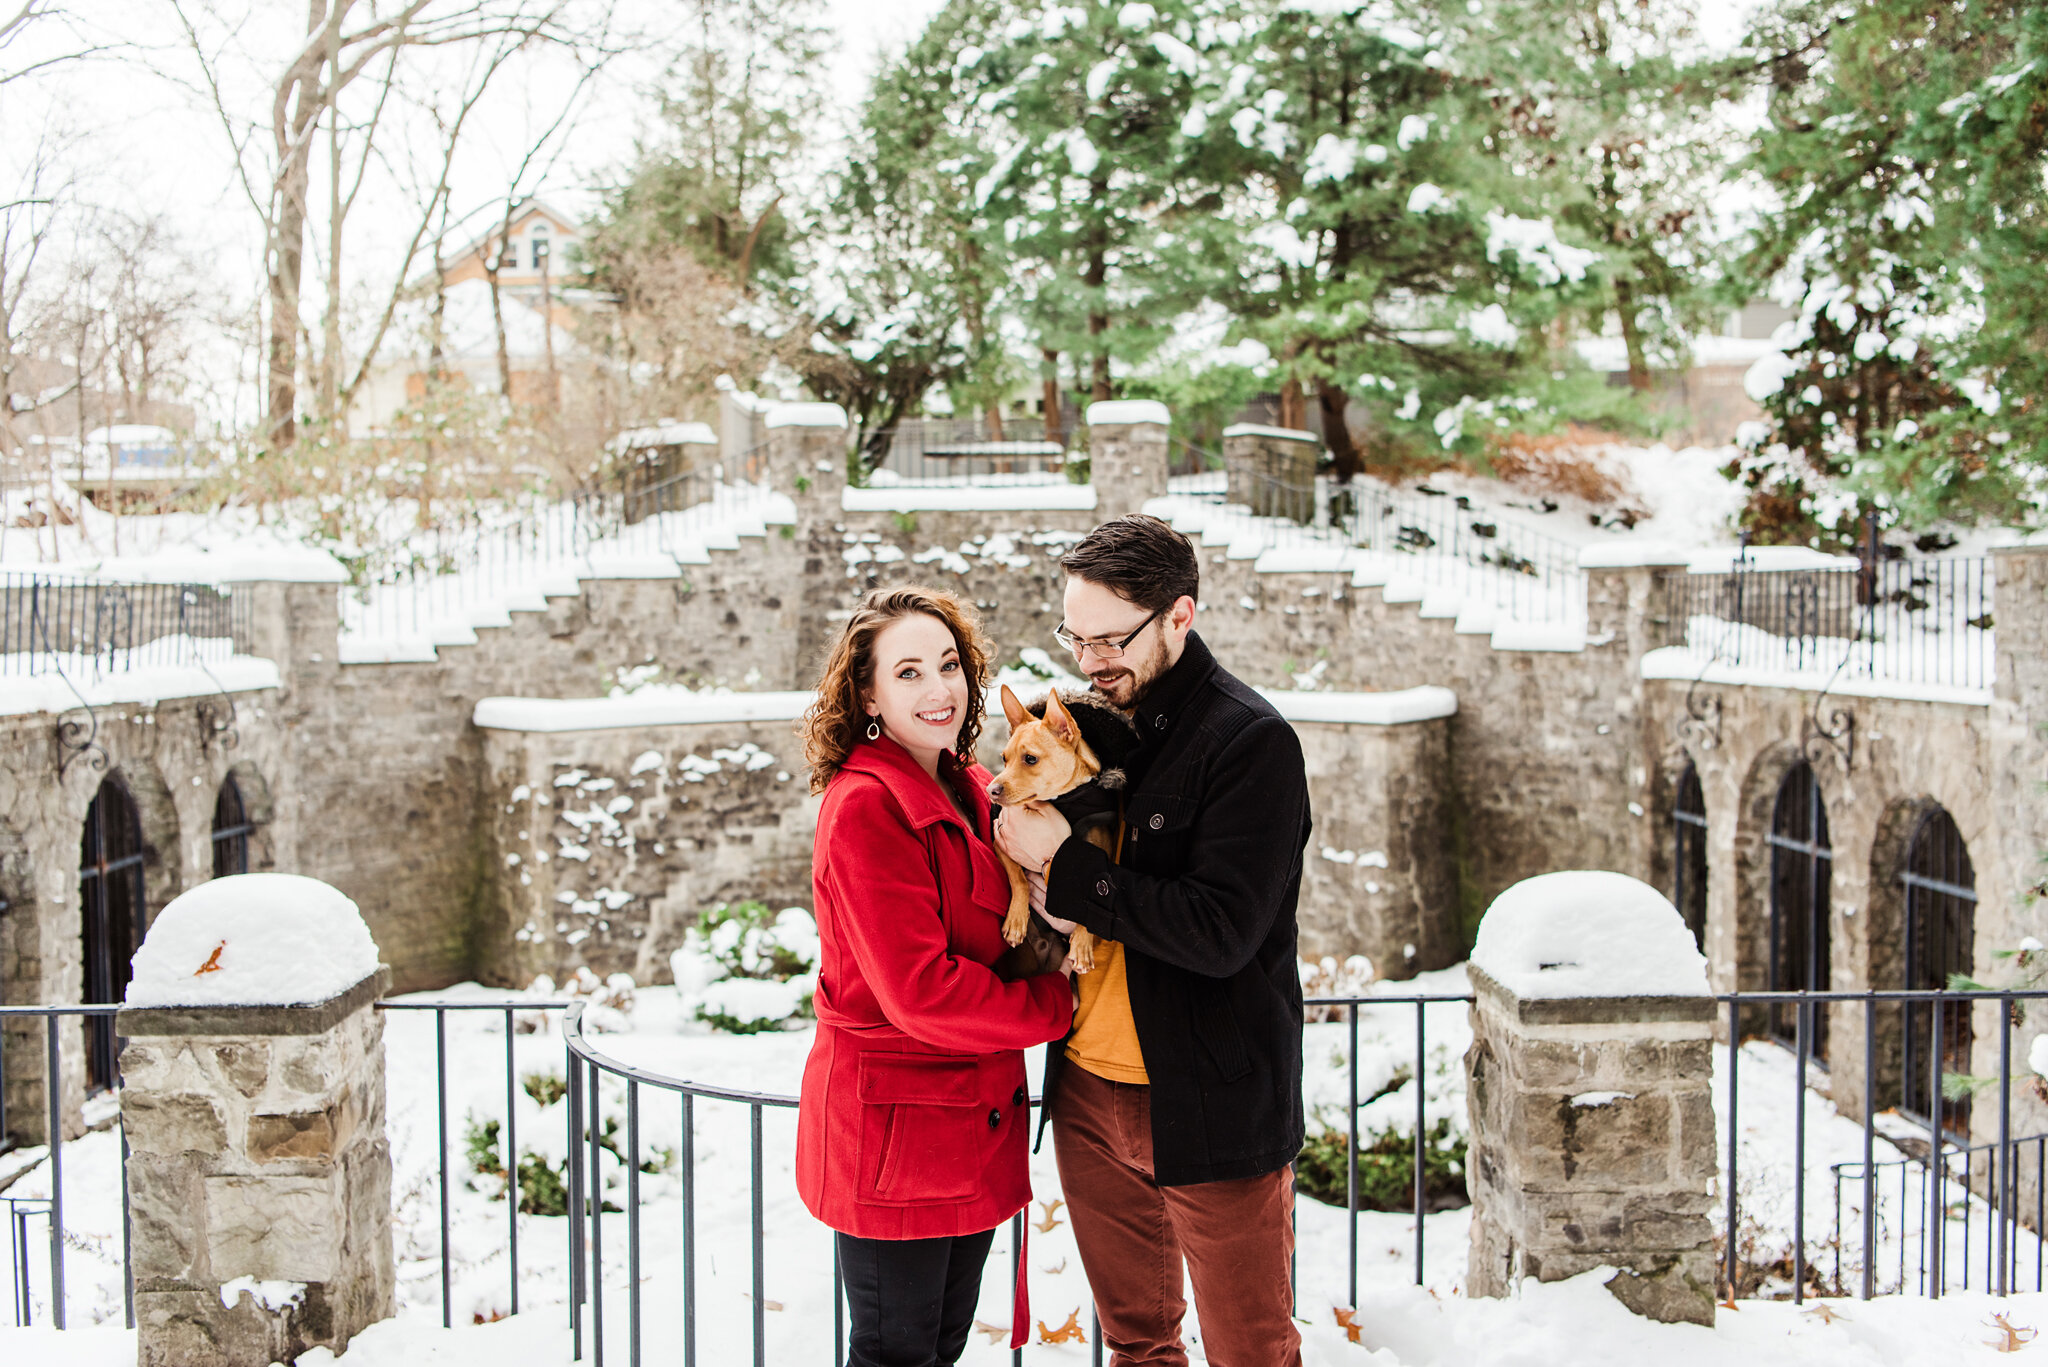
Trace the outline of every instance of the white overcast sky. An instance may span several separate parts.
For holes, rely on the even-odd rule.
[[[188,247],[222,276],[221,287],[237,292],[254,286],[261,232],[237,180],[226,133],[194,81],[195,71],[171,6],[163,0],[70,0],[66,7],[86,34],[134,44],[126,50],[10,84],[0,96],[0,170],[12,172],[45,126],[69,137],[88,196],[102,205],[166,214]],[[659,64],[630,56],[613,64],[577,121],[573,152],[562,160],[547,192],[572,212],[587,206],[590,191],[628,161],[653,112],[646,92]],[[530,127],[545,123],[570,87],[562,65],[543,62],[497,85],[458,164],[453,201],[458,212],[487,204],[497,195]],[[943,0],[826,0],[836,36],[829,53],[831,90],[841,111],[854,109],[883,51],[902,48]],[[242,24],[237,41],[272,70],[283,65],[304,0],[191,0],[188,9]],[[373,176],[349,222],[353,246],[344,258],[368,264],[382,250],[403,247],[404,200]],[[685,18],[685,7],[664,0],[619,0],[625,21],[650,31]],[[70,39],[53,23],[0,55],[0,66],[17,69],[38,51]],[[268,103],[251,62],[238,104],[260,118]]]

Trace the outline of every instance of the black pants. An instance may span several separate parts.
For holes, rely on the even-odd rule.
[[[837,1233],[837,1255],[850,1308],[850,1349],[847,1367],[948,1367],[958,1361],[972,1326],[982,1271],[995,1230],[954,1237],[884,1241]]]

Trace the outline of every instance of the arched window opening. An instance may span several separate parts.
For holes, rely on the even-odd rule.
[[[231,775],[223,781],[217,798],[212,827],[213,877],[246,874],[249,870],[249,838],[255,827],[248,817],[246,806],[236,779]]]
[[[84,971],[83,1003],[119,1003],[129,982],[131,958],[141,939],[145,914],[145,857],[139,813],[133,798],[117,778],[105,779],[88,809],[81,844],[80,888]],[[87,1089],[94,1092],[113,1087],[118,1079],[118,1047],[111,1016],[88,1017]]]
[[[1674,806],[1674,904],[1693,933],[1696,944],[1704,951],[1707,898],[1707,822],[1702,789],[1695,766],[1688,762],[1679,779]]]
[[[1905,888],[1904,985],[1905,989],[1946,989],[1953,975],[1973,972],[1975,892],[1973,867],[1961,834],[1946,811],[1934,806],[1919,817],[1900,878]],[[1905,1004],[1902,1110],[1924,1121],[1931,1120],[1941,1074],[1968,1074],[1972,1044],[1970,1001]],[[1940,1099],[1942,1127],[1960,1137],[1968,1135],[1970,1103],[1966,1095]]]
[[[1818,782],[1810,766],[1802,761],[1789,770],[1779,788],[1767,841],[1771,854],[1769,963],[1769,988],[1773,991],[1827,990],[1830,980],[1829,914],[1832,861],[1827,819]],[[1811,1058],[1825,1064],[1828,1052],[1827,1013],[1823,1004],[1772,1006],[1770,1034],[1788,1045],[1795,1043],[1800,1013],[1805,1012]]]

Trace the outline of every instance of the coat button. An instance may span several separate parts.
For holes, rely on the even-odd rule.
[[[989,1112],[988,1119],[989,1128],[994,1129],[999,1128],[1001,1120],[1001,1111],[993,1109]]]
[[[1020,1086],[1013,1094],[1012,1101],[1013,1107],[1023,1107],[1029,1099],[1025,1088]]]
[[[1100,897],[1108,897],[1111,892],[1111,886],[1108,880],[1100,879],[1095,886],[1096,894]]]
[[[1155,717],[1154,724],[1156,730],[1162,731],[1166,729],[1169,723],[1166,715],[1161,714]]]
[[[1157,831],[1163,828],[1164,822],[1163,814],[1155,813],[1149,819],[1149,826],[1151,830]]]

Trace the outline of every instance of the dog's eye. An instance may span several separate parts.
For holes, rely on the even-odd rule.
[[[1035,766],[1038,761],[1038,757],[1031,754],[1026,754],[1023,758],[1024,764],[1028,766]]]

